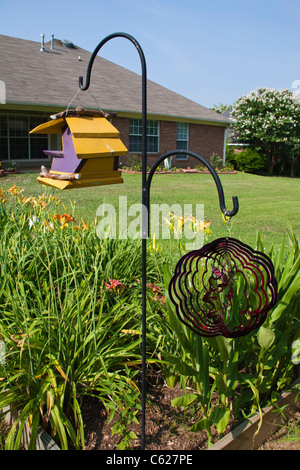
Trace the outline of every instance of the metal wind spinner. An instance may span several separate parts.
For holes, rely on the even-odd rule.
[[[192,251],[184,255],[178,262],[173,276],[169,285],[169,296],[175,306],[177,315],[181,321],[197,334],[207,337],[220,335],[230,338],[242,336],[259,327],[265,321],[267,313],[274,305],[277,299],[277,284],[274,274],[274,268],[270,259],[264,254],[233,238],[225,237],[214,240],[200,249]]]

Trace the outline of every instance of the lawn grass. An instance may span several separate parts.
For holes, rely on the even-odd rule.
[[[272,243],[278,247],[290,225],[297,236],[300,236],[300,179],[295,179],[283,177],[269,177],[238,173],[236,174],[221,174],[220,178],[224,189],[225,203],[228,209],[232,208],[232,196],[238,196],[240,208],[238,213],[232,220],[231,236],[238,238],[251,245],[255,245],[257,231],[261,232],[266,246],[270,247]],[[196,204],[204,204],[204,210],[205,220],[212,220],[211,227],[214,238],[226,235],[226,229],[221,214],[216,186],[210,174],[158,174],[153,177],[151,188],[151,204],[192,204],[194,209]],[[74,204],[75,218],[84,218],[85,222],[91,222],[95,219],[97,207],[103,203],[113,204],[118,213],[119,196],[127,196],[127,204],[141,203],[142,191],[142,179],[140,174],[133,174],[123,173],[124,184],[89,188],[70,191],[51,190],[65,203],[69,211]],[[36,196],[45,192],[45,188],[36,181],[36,173],[10,175],[0,180],[0,187],[7,189],[15,184],[24,191],[25,196]]]

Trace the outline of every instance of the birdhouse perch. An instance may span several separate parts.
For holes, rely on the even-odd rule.
[[[101,111],[86,111],[79,107],[75,110],[71,110],[51,116],[52,120],[38,126],[29,132],[32,134],[62,134],[62,151],[56,150],[44,150],[45,154],[52,157],[52,164],[49,172],[42,165],[40,176],[36,179],[42,184],[51,186],[61,189],[67,189],[100,185],[118,184],[123,183],[121,173],[118,169],[119,156],[126,155],[128,151],[119,137],[119,132],[107,119],[110,115]]]

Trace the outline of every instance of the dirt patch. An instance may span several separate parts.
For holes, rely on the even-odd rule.
[[[205,430],[196,433],[190,431],[191,426],[201,419],[201,411],[172,406],[171,403],[173,399],[184,394],[182,389],[178,383],[172,389],[168,386],[160,374],[153,374],[147,385],[146,411],[145,414],[145,449],[150,451],[159,450],[171,451],[172,450],[190,451],[205,450],[208,448],[208,438]],[[117,435],[111,436],[111,429],[117,419],[117,417],[110,423],[103,407],[97,399],[83,399],[82,406],[82,412],[85,429],[85,442],[87,450],[117,450],[122,437]],[[132,423],[128,428],[135,433],[138,438],[131,441],[133,450],[140,450],[141,446],[141,419],[139,419],[139,424]],[[220,438],[231,431],[234,424],[233,419],[229,422],[225,433],[220,437],[216,429],[212,429],[212,443],[217,442]],[[214,400],[217,402],[217,395]]]
[[[145,450],[175,450],[188,451],[206,450],[208,446],[207,435],[205,431],[194,433],[189,430],[190,428],[200,416],[178,407],[171,407],[172,399],[183,394],[182,390],[178,385],[173,388],[168,387],[165,383],[156,385],[148,385],[147,392],[148,397],[145,420]],[[120,436],[111,434],[111,428],[116,418],[109,424],[106,413],[102,405],[95,399],[85,399],[82,404],[82,412],[85,425],[86,450],[116,450],[121,440]],[[287,426],[283,426],[275,433],[270,435],[268,439],[258,450],[300,450],[300,443],[293,441],[280,441],[292,434],[288,430],[300,425],[300,412],[298,412],[288,421]],[[129,428],[137,435],[138,439],[132,441],[132,450],[140,450],[141,425],[133,424]],[[227,427],[224,435],[229,433],[237,424],[232,420]],[[213,428],[213,443],[217,442],[221,437]]]
[[[165,384],[161,385],[151,386],[147,387],[147,403],[145,417],[145,450],[198,450],[207,448],[207,436],[205,430],[194,434],[188,430],[194,423],[196,418],[188,411],[175,407],[171,407],[171,400],[176,397],[182,395],[183,391],[177,386],[170,388]],[[121,440],[120,436],[115,435],[111,437],[111,428],[117,419],[115,419],[109,424],[105,411],[99,402],[95,400],[88,399],[82,403],[82,412],[85,425],[86,447],[87,450],[115,450]],[[136,435],[138,439],[132,441],[132,449],[140,450],[141,425],[131,424],[130,428]]]

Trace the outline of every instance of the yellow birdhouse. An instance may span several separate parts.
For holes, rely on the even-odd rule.
[[[51,168],[49,172],[42,165],[40,176],[36,179],[42,184],[51,186],[61,189],[68,189],[99,185],[106,185],[123,183],[121,172],[118,170],[119,156],[125,155],[128,151],[119,137],[119,132],[108,120],[106,115],[100,111],[86,111],[81,108],[67,112],[59,113],[53,116],[51,121],[41,124],[29,132],[33,134],[62,134],[62,151],[54,150],[44,150],[45,154],[52,157]]]

